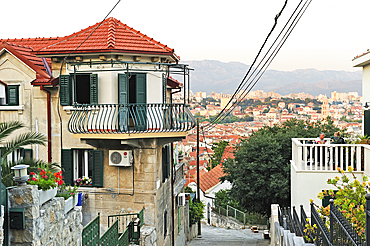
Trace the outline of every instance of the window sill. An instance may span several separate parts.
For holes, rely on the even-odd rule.
[[[16,106],[0,106],[0,111],[23,111],[24,109],[24,105],[20,105]]]

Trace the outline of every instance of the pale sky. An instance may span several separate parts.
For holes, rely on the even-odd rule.
[[[236,61],[250,65],[273,24],[275,15],[279,12],[285,1],[281,0],[231,0],[227,1],[211,0],[190,0],[184,1],[156,0],[140,0],[132,1],[122,0],[110,16],[118,19],[122,22],[166,45],[175,49],[175,53],[180,56],[182,60],[201,60],[208,59],[226,62]],[[289,71],[300,69],[312,68],[320,70],[334,70],[359,71],[358,67],[353,69],[351,60],[357,55],[361,54],[370,48],[369,14],[370,8],[370,0],[313,0],[306,12],[271,65],[270,69]],[[1,0],[1,11],[0,39],[8,38],[51,37],[68,35],[101,21],[118,0],[65,0],[61,1],[47,0],[19,0],[15,1]],[[288,0],[288,4],[279,21],[281,27],[289,17],[299,0]],[[281,29],[277,28],[275,34]]]

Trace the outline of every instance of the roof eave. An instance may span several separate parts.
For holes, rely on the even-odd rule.
[[[36,51],[35,54],[38,57],[55,57],[57,56],[64,57],[73,53],[74,56],[78,55],[87,54],[121,54],[140,55],[145,55],[166,56],[170,57],[174,60],[173,61],[177,62],[181,59],[173,52],[168,52],[164,51],[164,52],[142,51],[130,50],[110,49],[108,50],[106,49],[99,49],[95,50],[83,50],[75,51],[71,50],[55,51]]]
[[[362,67],[366,66],[370,64],[370,53],[366,53],[366,54],[360,56],[353,59],[352,62],[353,67]]]

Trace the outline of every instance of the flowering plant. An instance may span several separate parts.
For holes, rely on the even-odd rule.
[[[68,187],[64,184],[62,184],[59,188],[56,195],[58,197],[62,197],[66,200],[70,197],[75,196],[78,188],[80,187],[76,186],[68,186]]]
[[[28,181],[29,185],[37,185],[39,190],[40,189],[41,189],[45,191],[54,188],[58,185],[59,186],[63,184],[64,183],[62,179],[62,171],[54,173],[51,172],[47,169],[45,170],[41,168],[38,169],[39,173],[32,172],[30,173],[30,177]]]
[[[84,185],[90,185],[91,187],[92,183],[92,179],[88,177],[81,177],[83,178],[79,178],[75,180],[75,185],[79,186]]]
[[[355,231],[361,238],[365,240],[366,217],[365,212],[365,208],[366,202],[365,195],[369,192],[370,182],[367,182],[368,178],[364,175],[361,182],[357,178],[353,172],[355,170],[349,165],[348,171],[352,176],[352,182],[350,179],[341,168],[338,167],[337,170],[341,177],[336,176],[336,177],[332,179],[328,179],[327,184],[330,184],[336,187],[338,190],[336,193],[332,190],[320,192],[317,198],[322,199],[327,195],[335,199],[334,204],[342,214],[353,227]],[[325,208],[321,206],[320,208],[314,204],[318,208],[318,212],[320,213],[322,218],[326,218],[326,226],[329,227],[330,206],[328,206]],[[315,228],[310,228],[308,222],[305,229],[309,232],[315,230]],[[312,198],[309,202],[313,203]]]

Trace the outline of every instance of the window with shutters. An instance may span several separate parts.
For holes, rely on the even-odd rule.
[[[8,85],[7,88],[7,105],[12,106],[18,106],[19,104],[19,85]]]
[[[64,181],[68,184],[73,184],[77,179],[81,179],[86,178],[91,179],[91,184],[87,184],[87,186],[103,187],[103,151],[99,150],[83,149],[62,149],[62,167],[64,171]]]
[[[30,159],[34,158],[33,157],[33,151],[32,149],[28,149],[21,148],[17,149],[6,156],[6,162],[19,162],[23,160]]]
[[[60,75],[60,99],[61,105],[66,106],[71,105],[76,103],[81,104],[98,104],[98,78],[97,74],[71,74],[69,75]]]
[[[168,177],[170,177],[171,160],[170,157],[171,156],[170,149],[169,145],[166,145],[162,147],[162,182],[165,182]]]

